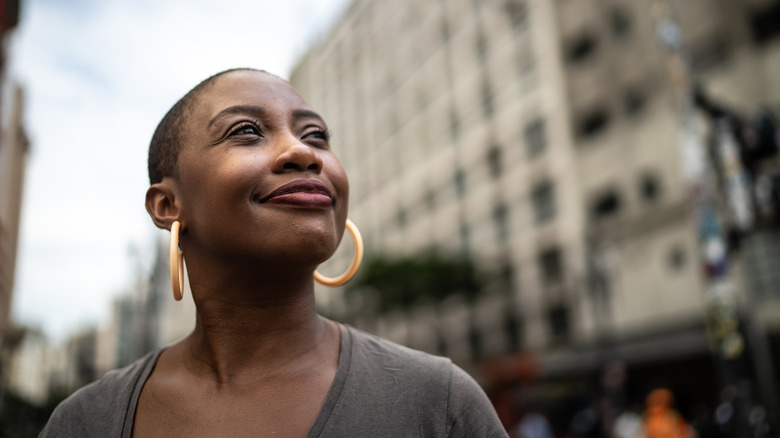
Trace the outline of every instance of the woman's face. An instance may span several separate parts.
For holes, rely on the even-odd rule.
[[[178,162],[179,170],[178,187],[184,230],[182,245],[186,255],[189,251],[216,256],[223,260],[263,261],[268,266],[295,264],[313,268],[332,255],[341,239],[347,214],[348,184],[346,173],[331,149],[326,124],[287,82],[268,74],[254,71],[234,71],[219,77],[200,94],[189,116]]]

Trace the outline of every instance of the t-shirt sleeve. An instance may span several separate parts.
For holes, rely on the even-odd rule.
[[[500,421],[493,406],[480,386],[464,371],[457,366],[453,364],[453,368],[448,401],[447,426],[446,438],[471,437],[509,437]]]
[[[110,372],[101,379],[80,389],[57,406],[46,425],[38,438],[59,437],[127,437],[131,432],[134,409],[140,391],[154,366],[157,358],[162,350],[156,350],[122,369]]]
[[[43,430],[42,430],[38,438],[59,437],[63,437],[70,438],[91,436],[83,419],[88,416],[84,411],[81,403],[77,400],[71,400],[62,403],[55,409]]]

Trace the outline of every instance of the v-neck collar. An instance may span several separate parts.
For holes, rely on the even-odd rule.
[[[352,334],[346,326],[338,323],[340,334],[340,351],[336,374],[320,411],[315,421],[307,435],[307,438],[315,438],[319,436],[327,424],[339,400],[351,366],[352,354]],[[161,355],[167,347],[163,347],[154,352],[135,382],[133,391],[128,402],[121,438],[132,438],[134,420],[141,392],[152,373]]]

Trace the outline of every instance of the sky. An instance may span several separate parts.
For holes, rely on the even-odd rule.
[[[154,260],[155,240],[169,237],[167,233],[156,229],[144,209],[144,198],[148,183],[146,167],[148,144],[155,127],[167,110],[194,85],[212,74],[232,67],[255,67],[287,78],[298,57],[328,31],[350,0],[188,0],[23,0],[19,25],[9,43],[9,77],[23,85],[26,95],[25,125],[31,144],[25,183],[12,316],[18,323],[42,329],[52,340],[61,340],[81,329],[98,323],[108,315],[112,299],[127,292]]]

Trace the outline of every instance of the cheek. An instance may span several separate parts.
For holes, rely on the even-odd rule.
[[[231,204],[231,209],[238,207],[237,203],[250,202],[253,191],[261,181],[264,170],[267,166],[260,155],[254,154],[248,149],[244,150],[229,150],[203,154],[202,159],[194,162],[182,170],[181,179],[186,191],[186,201],[195,210],[201,214],[205,212],[207,217],[216,211],[222,210]]]
[[[334,155],[325,165],[327,169],[329,169],[328,175],[331,181],[338,192],[340,197],[343,199],[345,204],[346,204],[349,198],[349,184],[348,177],[345,170],[337,158]]]

